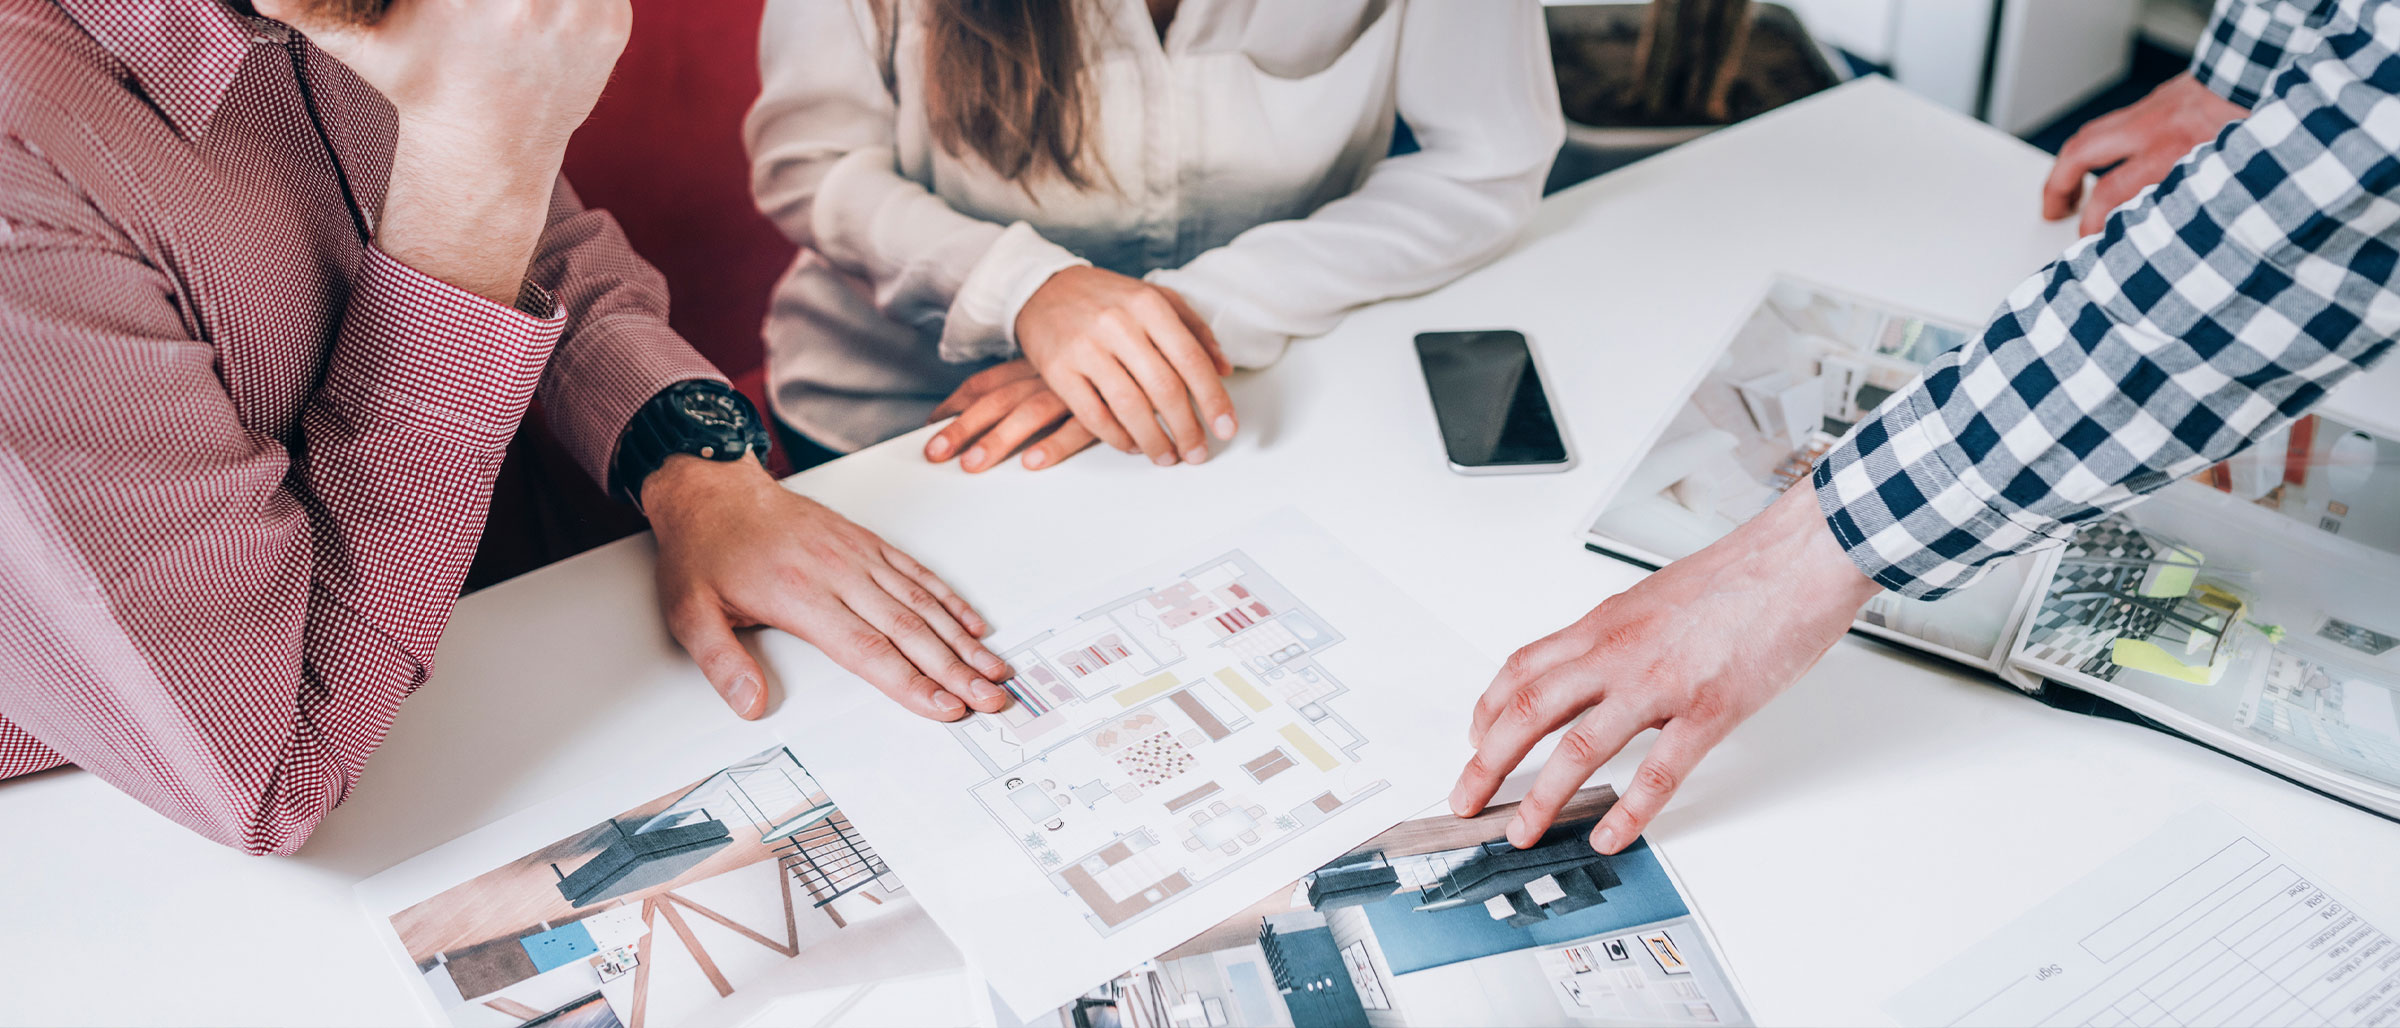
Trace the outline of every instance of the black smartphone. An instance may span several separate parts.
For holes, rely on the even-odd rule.
[[[1452,471],[1470,475],[1549,472],[1571,469],[1576,460],[1560,427],[1532,350],[1523,334],[1509,329],[1420,333],[1414,341]]]

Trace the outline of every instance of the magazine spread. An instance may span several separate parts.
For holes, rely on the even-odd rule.
[[[2352,803],[2400,817],[2400,580],[2400,433],[2337,392],[2333,401],[2194,479],[2170,486],[2130,509],[2082,527],[2067,546],[2002,562],[1975,584],[1932,602],[1882,595],[1862,610],[1858,630],[1988,671],[2032,692],[2058,684],[2102,696],[2182,734]],[[1966,328],[1788,279],[1776,283],[1726,344],[1680,409],[1589,519],[1584,541],[1592,549],[1652,567],[1687,555],[1728,532],[1802,477],[1854,425],[1934,357],[1968,339]]]

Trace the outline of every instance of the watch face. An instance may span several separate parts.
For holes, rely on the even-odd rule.
[[[712,392],[688,395],[682,398],[681,408],[687,415],[700,424],[713,429],[731,431],[742,427],[744,420],[742,413],[729,396]]]

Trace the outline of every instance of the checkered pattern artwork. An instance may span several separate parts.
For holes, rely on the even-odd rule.
[[[2105,228],[2014,289],[1980,338],[1932,362],[1920,380],[1890,398],[1817,466],[1814,481],[1826,521],[1862,572],[1903,595],[1932,599],[1971,582],[1997,557],[2065,542],[2076,527],[2234,454],[2308,409],[2340,380],[2386,355],[2400,325],[2400,0],[2316,2],[2223,1],[2202,56],[2201,78],[2240,101],[2253,82],[2267,85],[2252,114],[2189,154],[2155,186],[2110,215]]]
[[[2102,680],[2112,680],[2118,669],[2107,656],[2111,642],[2120,637],[2147,638],[2158,626],[2161,617],[2154,609],[2110,596],[2076,596],[2081,593],[2102,592],[2136,595],[2147,567],[2076,564],[2075,557],[2148,561],[2157,551],[2132,525],[2120,518],[2109,518],[2082,528],[2068,545],[2045,602],[2034,617],[2025,652],[2030,658],[2078,670]]]
[[[1179,776],[1190,770],[1194,763],[1194,757],[1186,747],[1167,733],[1162,732],[1139,741],[1116,754],[1115,759],[1118,765],[1127,771],[1138,788],[1147,789]]]

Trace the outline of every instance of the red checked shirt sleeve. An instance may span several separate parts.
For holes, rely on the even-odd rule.
[[[634,252],[615,220],[603,211],[586,209],[563,178],[553,194],[550,225],[528,277],[553,291],[568,315],[567,329],[537,394],[550,430],[596,482],[606,489],[615,445],[635,413],[661,390],[680,381],[699,379],[724,380],[720,372],[668,326],[669,291],[662,276]]]
[[[535,316],[447,287],[370,248],[355,276],[320,386],[306,399],[291,446],[243,428],[210,344],[191,338],[169,282],[37,156],[12,143],[0,147],[0,516],[9,522],[0,619],[0,777],[69,761],[210,838],[252,853],[291,853],[350,789],[404,697],[422,683],[475,548],[497,467],[567,319]]]

